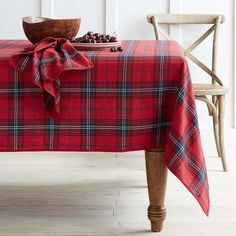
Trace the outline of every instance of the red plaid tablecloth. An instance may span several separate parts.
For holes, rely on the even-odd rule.
[[[109,49],[100,51],[88,51],[87,54],[96,67],[81,71],[67,71],[62,73],[60,77],[60,92],[61,96],[60,107],[60,120],[53,120],[44,109],[39,89],[32,83],[32,79],[29,75],[17,71],[8,64],[9,57],[17,53],[30,44],[26,41],[1,40],[0,46],[0,151],[111,151],[118,152],[159,148],[164,150],[164,157],[167,167],[176,175],[195,197],[207,215],[209,210],[209,199],[207,173],[201,146],[195,104],[187,62],[179,45],[173,41],[123,41],[124,51],[111,53]]]

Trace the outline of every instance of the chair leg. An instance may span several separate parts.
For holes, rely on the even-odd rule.
[[[225,153],[224,140],[224,105],[225,97],[226,96],[222,95],[220,96],[219,97],[219,143],[221,158],[222,163],[224,172],[225,171],[228,171],[228,167],[227,165]]]
[[[218,156],[219,157],[221,158],[222,154],[221,153],[219,141],[219,124],[215,123],[214,119],[213,121],[213,125],[214,135],[216,147]]]
[[[166,217],[166,209],[164,205],[167,177],[167,168],[163,160],[163,152],[157,152],[159,151],[145,151],[146,166],[146,170],[148,187],[149,198],[150,204],[148,208],[148,217],[151,222],[151,230],[154,232],[160,232],[162,229],[163,223]]]
[[[221,158],[220,146],[219,141],[219,121],[218,117],[214,117],[214,114],[213,117],[213,128],[215,141],[218,157]],[[214,102],[217,112],[217,116],[219,116],[219,100],[215,100]]]

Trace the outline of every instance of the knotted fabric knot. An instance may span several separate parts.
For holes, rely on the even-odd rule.
[[[31,46],[26,48],[19,54],[12,56],[9,60],[10,65],[17,70],[20,71],[26,72],[31,74],[33,83],[40,88],[45,108],[51,116],[55,118],[58,117],[60,110],[60,74],[65,71],[70,70],[84,70],[89,69],[94,67],[94,65],[84,52],[78,52],[68,40],[63,38],[56,38],[48,37],[35,44]]]

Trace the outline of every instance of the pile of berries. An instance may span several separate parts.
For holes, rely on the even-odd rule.
[[[110,51],[112,52],[121,51],[119,52],[123,51],[123,49],[120,45],[119,47],[115,48],[117,47],[111,47]]]
[[[113,43],[118,42],[117,37],[114,32],[112,35],[106,34],[95,33],[91,31],[89,31],[81,37],[76,38],[72,39],[70,39],[71,42],[80,43]],[[110,51],[113,52],[119,51],[123,51],[123,49],[120,45],[119,47],[111,47]]]
[[[81,37],[76,38],[70,41],[80,43],[107,43],[116,42],[118,41],[116,36],[114,35],[95,33],[91,32],[93,31],[89,31]]]

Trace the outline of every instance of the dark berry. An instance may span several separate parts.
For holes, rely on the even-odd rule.
[[[77,38],[76,37],[74,41],[78,43],[79,43],[83,42],[83,38],[81,37]]]
[[[87,40],[88,38],[89,40],[89,36],[87,34],[83,36],[82,37],[83,41]]]
[[[113,35],[110,39],[110,42],[117,42],[117,38],[114,36]]]
[[[106,39],[106,34],[104,34],[102,35],[101,36],[102,39]]]
[[[91,43],[91,39],[85,39],[84,38],[83,43]]]
[[[118,50],[114,47],[111,47],[110,51],[112,52],[116,52]]]
[[[118,47],[117,48],[118,51],[123,51],[123,47],[120,46]]]
[[[88,31],[87,34],[90,38],[93,34],[93,32],[92,31]]]
[[[108,39],[104,38],[103,40],[102,38],[102,43],[108,43],[110,41]]]
[[[98,33],[95,33],[92,35],[96,37],[101,35]]]

